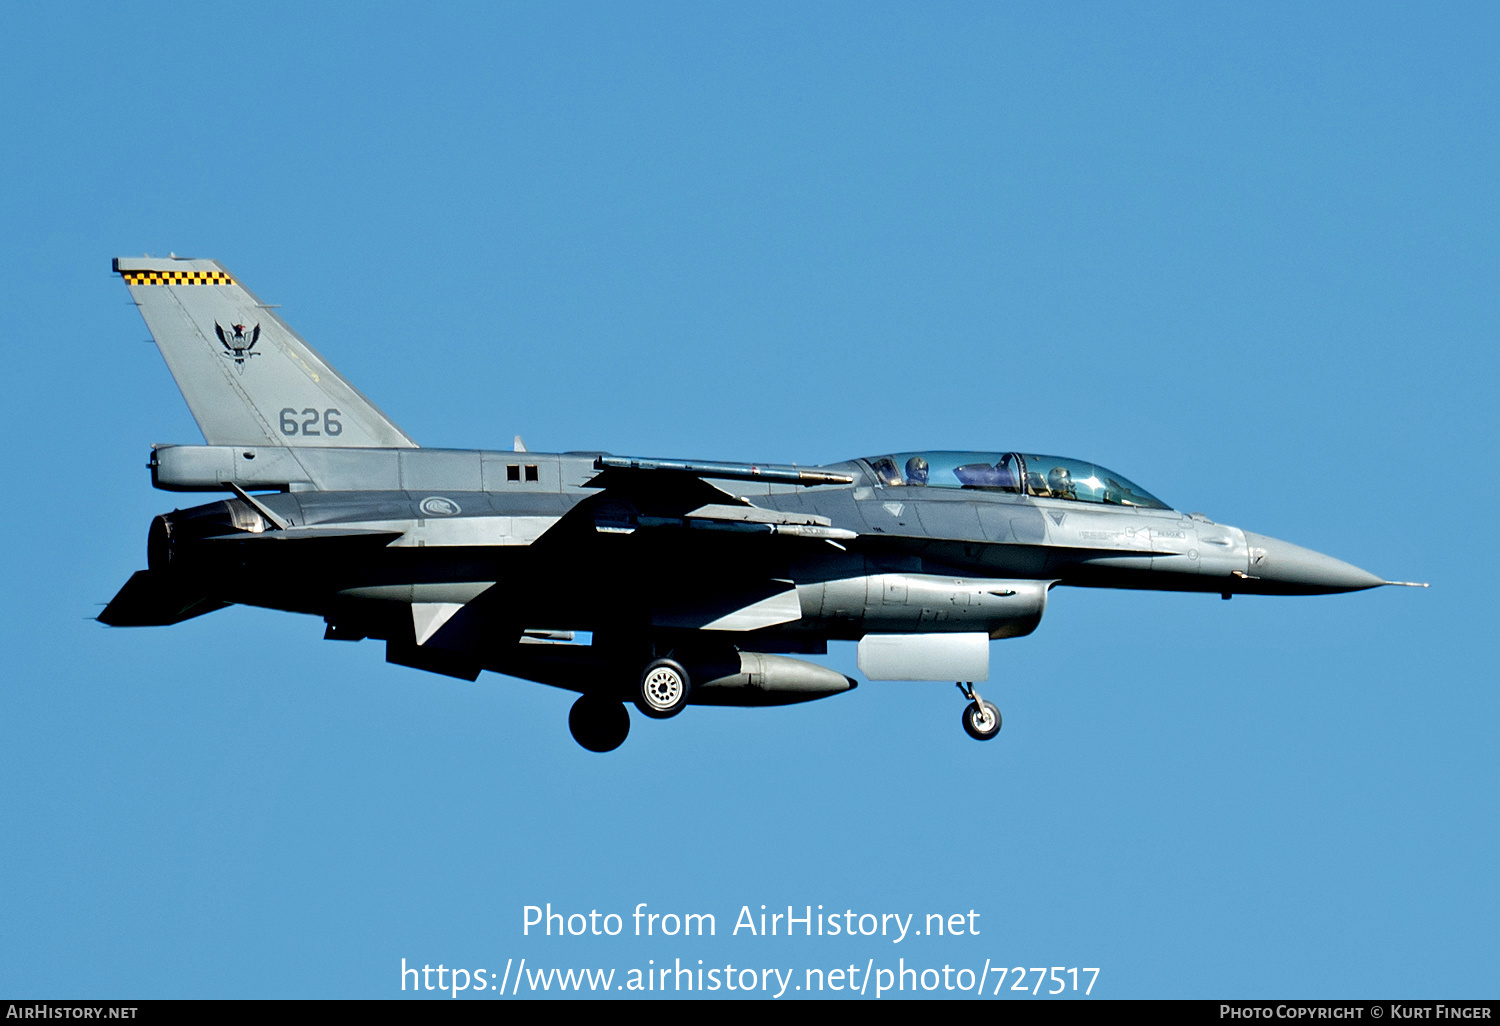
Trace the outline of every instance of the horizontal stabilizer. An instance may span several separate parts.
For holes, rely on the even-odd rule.
[[[403,536],[401,531],[348,528],[290,528],[257,533],[243,532],[213,536],[201,540],[208,542],[245,542],[290,544],[294,543],[311,544],[320,542],[347,545],[362,542],[372,546],[382,546]]]
[[[96,619],[105,625],[119,627],[164,626],[173,624],[223,608],[228,604],[181,588],[172,579],[157,571],[143,570],[136,572]]]

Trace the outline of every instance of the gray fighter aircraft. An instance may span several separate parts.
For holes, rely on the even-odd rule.
[[[383,639],[389,662],[473,681],[485,669],[579,692],[568,721],[576,741],[593,752],[613,750],[629,733],[628,699],[648,718],[672,718],[689,704],[763,706],[819,699],[853,689],[855,680],[790,654],[825,654],[828,640],[857,641],[859,669],[870,680],[955,680],[964,695],[963,727],[974,739],[992,739],[1002,726],[1000,712],[973,689],[988,678],[989,641],[1032,633],[1056,585],[1246,594],[1305,595],[1354,591],[1394,583],[1326,555],[1173,509],[1118,473],[1086,461],[1024,452],[902,452],[814,467],[621,457],[594,452],[484,451],[421,448],[220,264],[176,257],[114,260],[208,444],[153,446],[152,484],[173,492],[233,492],[233,497],[155,517],[148,533],[147,560],[97,618],[111,626],[169,625],[237,603],[321,616],[330,640]]]

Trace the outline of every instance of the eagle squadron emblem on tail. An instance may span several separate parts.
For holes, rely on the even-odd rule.
[[[225,350],[224,356],[233,360],[239,372],[243,373],[244,365],[246,360],[259,354],[253,351],[261,333],[261,328],[259,323],[247,332],[247,326],[242,324],[231,325],[228,331],[216,321],[215,326],[216,333]]]

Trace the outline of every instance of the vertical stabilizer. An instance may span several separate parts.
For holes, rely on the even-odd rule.
[[[115,258],[113,267],[123,278],[194,417],[210,445],[413,447],[417,444],[356,389],[275,314],[216,261],[172,258]]]

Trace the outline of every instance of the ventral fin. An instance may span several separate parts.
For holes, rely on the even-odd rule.
[[[464,607],[463,603],[441,602],[420,602],[411,604],[415,643],[419,646],[424,645]]]

